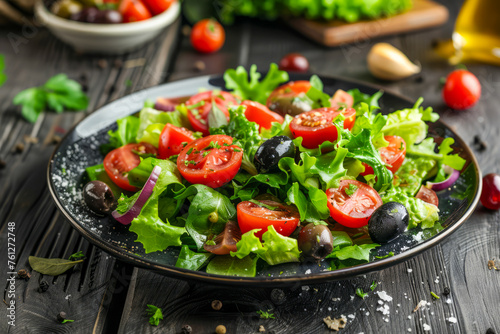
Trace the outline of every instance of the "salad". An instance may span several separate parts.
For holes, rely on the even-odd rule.
[[[97,214],[111,213],[117,223],[127,225],[147,253],[163,251],[170,247],[180,248],[176,267],[225,275],[256,276],[257,268],[291,262],[316,261],[327,263],[327,271],[372,261],[376,247],[400,237],[408,229],[439,229],[438,191],[449,188],[457,179],[466,161],[453,151],[453,138],[446,138],[437,144],[427,133],[427,122],[434,122],[440,117],[430,108],[421,107],[422,97],[411,107],[383,115],[378,104],[382,91],[370,96],[355,89],[349,91],[337,90],[332,97],[324,92],[321,80],[315,74],[307,81],[288,82],[288,74],[272,63],[267,74],[263,79],[254,64],[248,73],[243,67],[228,70],[223,74],[227,91],[203,90],[192,96],[146,101],[141,112],[117,120],[117,129],[109,132],[109,142],[101,147],[104,163],[86,168],[90,182],[83,188],[83,197],[89,208]]]

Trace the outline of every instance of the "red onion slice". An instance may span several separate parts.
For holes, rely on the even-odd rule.
[[[448,178],[444,181],[435,183],[431,182],[426,182],[426,187],[435,191],[438,191],[443,190],[450,187],[456,182],[460,175],[459,171],[452,168],[450,166],[444,165],[443,168],[446,174],[448,174]]]
[[[125,213],[121,214],[116,210],[112,212],[112,216],[119,222],[125,225],[129,225],[132,221],[135,218],[139,215],[144,205],[153,193],[154,187],[156,183],[161,172],[161,167],[155,166],[153,170],[142,189],[139,196],[133,204]]]

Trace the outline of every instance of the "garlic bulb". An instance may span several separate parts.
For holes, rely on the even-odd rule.
[[[380,79],[389,80],[399,80],[420,72],[421,68],[413,63],[398,49],[387,43],[378,43],[373,46],[368,55],[367,58],[368,67],[372,75]]]

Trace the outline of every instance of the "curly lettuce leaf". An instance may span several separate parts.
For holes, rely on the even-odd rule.
[[[252,230],[242,235],[242,239],[237,244],[237,252],[231,252],[231,256],[242,259],[253,253],[265,261],[270,265],[292,262],[300,262],[300,251],[298,247],[297,239],[286,237],[276,232],[274,226],[270,225],[267,231],[262,236],[262,243],[260,239],[254,235],[259,229]]]
[[[331,103],[330,99],[331,97],[327,94],[323,92],[323,84],[321,80],[317,75],[313,75],[310,79],[311,88],[307,91],[306,96],[312,101],[311,105],[312,109],[316,109],[324,107],[331,107]]]
[[[370,262],[370,256],[371,250],[381,245],[374,243],[370,243],[372,244],[353,245],[340,248],[341,247],[337,247],[325,258],[334,258],[338,259],[342,261],[347,260],[355,260],[365,262]]]
[[[140,122],[139,118],[134,116],[128,116],[117,120],[118,127],[116,131],[108,130],[110,148],[117,148],[130,143],[135,143],[137,134],[139,128]]]
[[[425,157],[420,157],[406,156],[402,165],[394,175],[393,186],[400,188],[404,192],[411,196],[414,196],[420,188],[423,180],[429,177],[431,171],[435,168],[437,164],[436,160]]]
[[[363,103],[367,104],[370,108],[371,107],[378,109],[379,105],[378,101],[381,97],[383,95],[383,91],[380,91],[372,95],[366,94],[361,92],[359,89],[355,88],[347,91],[353,98],[353,106],[356,110]]]
[[[293,136],[289,127],[290,124],[293,119],[293,117],[292,116],[287,114],[284,118],[284,122],[282,123],[277,122],[273,122],[270,129],[261,128],[261,133],[260,133],[262,138],[264,138],[268,139],[276,136],[280,136],[284,135],[293,138]]]
[[[249,74],[242,65],[234,69],[227,69],[224,74],[225,85],[227,89],[232,90],[234,94],[244,100],[252,100],[264,104],[271,93],[278,85],[289,80],[288,73],[284,71],[280,71],[275,63],[271,63],[268,73],[263,79],[259,81],[261,74],[257,72],[257,67],[254,63],[250,68]]]
[[[423,157],[433,159],[437,161],[442,165],[447,165],[453,168],[453,169],[460,170],[464,167],[466,160],[461,157],[457,154],[449,154],[453,152],[453,148],[451,147],[454,143],[454,139],[450,137],[444,139],[441,143],[438,148],[438,153],[435,152],[435,145],[433,138],[427,138],[420,143],[421,144],[411,146],[407,148],[408,155]]]
[[[256,257],[253,258],[249,256],[242,258],[243,259],[233,257],[229,255],[223,256],[217,256],[212,259],[206,269],[206,273],[213,274],[229,276],[250,277],[255,277],[256,273],[256,266],[258,258]]]
[[[171,183],[182,183],[180,174],[175,163],[169,160],[158,159],[151,157],[147,158],[142,160],[138,166],[130,171],[128,175],[128,179],[130,184],[137,187],[142,188],[146,182],[149,177],[155,166],[160,166],[162,170],[154,189],[163,188]]]
[[[391,202],[392,201],[402,203],[406,208],[409,215],[409,222],[408,229],[412,229],[420,225],[421,229],[426,229],[434,227],[435,223],[439,221],[439,209],[434,205],[425,202],[420,199],[410,196],[399,188],[392,188],[383,195],[382,198],[383,203]]]
[[[227,197],[213,189],[204,185],[199,184],[195,184],[190,186],[174,197],[177,200],[189,199],[190,203],[186,223],[186,229],[195,242],[198,249],[202,249],[204,244],[210,235],[215,235],[221,232],[228,220],[233,219],[236,214],[236,210],[233,204]]]
[[[209,253],[198,253],[191,251],[187,245],[183,245],[182,247],[175,265],[177,267],[196,271],[200,269],[205,266],[208,262],[215,254]]]

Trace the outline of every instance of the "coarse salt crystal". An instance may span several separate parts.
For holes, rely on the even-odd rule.
[[[355,315],[353,314],[349,314],[347,317],[351,319],[354,319],[355,317]]]
[[[409,273],[411,273],[413,271],[412,268],[408,268],[407,271]]]
[[[423,326],[424,331],[430,331],[431,329],[430,325],[424,323]]]
[[[312,273],[311,269],[307,269],[305,272],[306,276],[307,275]]]
[[[385,301],[389,302],[393,300],[394,299],[390,296],[384,291],[377,291],[376,293],[378,294],[379,298]]]
[[[454,317],[450,317],[446,319],[448,322],[453,323],[457,323],[457,319]]]

